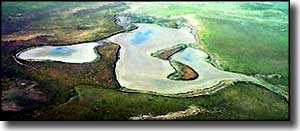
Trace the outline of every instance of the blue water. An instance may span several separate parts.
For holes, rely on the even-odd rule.
[[[131,40],[131,43],[135,45],[141,44],[145,41],[147,40],[155,34],[155,30],[153,29],[145,29],[141,31],[135,33]]]
[[[188,61],[192,61],[192,58],[191,53],[186,53],[188,54],[184,54],[182,57],[183,60]]]
[[[52,49],[49,51],[50,56],[51,55],[55,55],[60,56],[71,55],[74,51],[74,50],[68,47],[56,47]]]

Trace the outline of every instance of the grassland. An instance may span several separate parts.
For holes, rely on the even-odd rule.
[[[203,33],[199,33],[200,38],[203,42],[205,49],[212,53],[213,52],[218,56],[221,61],[221,65],[227,70],[235,72],[239,72],[247,74],[279,74],[283,76],[280,83],[286,86],[288,85],[288,37],[286,32],[282,32],[281,29],[276,28],[272,27],[268,27],[258,24],[245,23],[244,25],[235,22],[229,21],[221,21],[214,19],[202,19]],[[207,32],[204,30],[210,30]]]
[[[18,50],[32,46],[69,44],[100,39],[122,29],[114,24],[113,16],[128,8],[130,4],[118,4],[114,5],[101,3],[77,3],[77,2],[65,4],[54,2],[13,2],[2,2],[2,28],[2,36],[10,36],[14,38],[18,36],[26,37],[35,34],[52,34],[50,35],[33,37],[28,39],[1,40],[1,68],[3,77],[1,81],[2,90],[6,90],[9,86],[14,84],[16,79],[22,79],[36,81],[39,89],[49,96],[49,102],[41,105],[37,108],[33,108],[19,112],[6,112],[5,119],[12,120],[126,120],[130,117],[150,113],[154,115],[160,115],[183,110],[193,105],[212,111],[217,111],[217,113],[208,113],[182,118],[186,120],[287,120],[289,111],[288,102],[274,93],[262,87],[245,83],[237,83],[212,95],[189,98],[176,98],[137,93],[129,93],[118,91],[119,86],[113,74],[114,64],[117,58],[118,45],[112,45],[96,48],[102,56],[99,62],[78,65],[55,62],[51,63],[24,63],[38,69],[38,71],[26,66],[18,65],[12,57]],[[287,3],[276,3],[272,5],[268,4],[238,3],[234,4],[224,3],[211,4],[207,3],[157,3],[149,4],[136,12],[137,16],[146,18],[153,17],[157,19],[173,19],[172,16],[192,14],[199,24],[201,29],[198,33],[201,42],[199,46],[209,53],[214,55],[225,70],[253,75],[258,74],[281,74],[281,78],[264,78],[275,85],[281,85],[283,89],[288,90],[288,32]],[[107,6],[114,8],[102,9]]]
[[[19,36],[31,34],[51,34],[51,36],[47,39],[54,43],[59,42],[63,44],[77,43],[87,41],[93,41],[103,37],[109,35],[113,32],[119,31],[122,28],[114,24],[114,20],[113,16],[117,13],[128,8],[124,3],[92,3],[88,2],[82,3],[51,2],[47,3],[41,2],[36,3],[24,2],[24,4],[17,2],[4,2],[3,8],[3,12],[7,12],[2,14],[3,18],[2,22],[3,24],[2,32],[4,32],[2,35],[6,37],[10,35]]]
[[[58,120],[80,120],[84,119],[95,120],[113,120],[115,119],[126,120],[130,117],[148,113],[156,115],[165,114],[169,112],[174,112],[184,110],[192,104],[211,111],[218,111],[218,113],[208,114],[204,114],[183,118],[190,120],[234,120],[238,119],[245,120],[277,120],[281,119],[283,120],[287,119],[288,109],[287,102],[274,94],[263,88],[258,88],[252,85],[244,84],[239,84],[235,87],[231,87],[225,88],[222,92],[214,94],[210,96],[203,96],[192,98],[173,98],[136,93],[126,93],[111,89],[106,89],[102,87],[88,86],[83,85],[75,87],[77,94],[68,102],[58,107],[52,106],[42,109],[36,112],[35,119]]]

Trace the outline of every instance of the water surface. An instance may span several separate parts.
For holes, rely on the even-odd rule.
[[[193,68],[199,75],[197,79],[188,81],[176,80],[172,80],[166,77],[175,71],[168,61],[153,57],[150,54],[160,50],[172,47],[183,43],[188,44],[192,43],[196,44],[198,43],[189,28],[176,29],[163,27],[152,24],[136,24],[139,28],[130,32],[119,33],[106,39],[121,46],[120,53],[120,59],[117,61],[115,70],[116,78],[122,87],[129,89],[141,91],[148,91],[163,94],[174,94],[190,92],[195,90],[209,88],[217,84],[222,80],[243,81],[255,81],[255,79],[242,74],[233,73],[220,70],[216,68],[207,62],[208,54],[198,49],[188,47],[181,52],[177,52],[171,56],[171,60],[180,62]],[[30,48],[17,54],[17,58],[34,61],[57,61],[69,63],[81,63],[92,62],[99,56],[94,49],[95,47],[104,44],[102,43],[93,42],[89,43],[85,43],[73,45],[61,46],[46,46]]]
[[[90,62],[94,61],[97,57],[100,57],[100,55],[96,53],[94,49],[96,46],[103,45],[103,43],[91,42],[89,43],[85,43],[73,45],[59,46],[45,46],[35,47],[22,51],[15,56],[20,59],[32,61],[56,61],[68,63],[83,63]]]
[[[178,61],[189,66],[195,70],[200,75],[197,79],[189,81],[180,81],[168,79],[167,76],[175,71],[168,61],[153,57],[150,54],[162,49],[165,49],[183,43],[189,44],[190,43],[197,43],[189,28],[176,29],[163,27],[151,24],[136,24],[139,28],[130,32],[118,34],[107,39],[121,46],[120,54],[120,58],[117,63],[115,71],[117,79],[121,86],[134,90],[155,92],[162,94],[173,94],[184,93],[192,91],[211,87],[223,80],[234,80],[232,81],[240,80],[242,81],[251,79],[244,75],[219,70],[207,62],[208,55],[202,51],[194,48],[188,47],[184,51],[176,53],[170,59],[173,60]],[[137,44],[140,46],[131,46],[131,44]],[[155,30],[155,34],[151,32]]]

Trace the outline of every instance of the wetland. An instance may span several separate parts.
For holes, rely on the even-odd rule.
[[[288,2],[222,2],[104,2],[3,2],[2,13],[1,66],[3,76],[1,80],[2,91],[1,98],[1,112],[6,120],[285,120],[289,119],[288,42]]]

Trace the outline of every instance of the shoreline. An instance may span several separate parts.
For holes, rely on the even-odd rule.
[[[153,91],[141,90],[132,89],[124,87],[121,86],[117,77],[116,68],[120,60],[121,48],[123,47],[119,44],[117,44],[119,47],[116,54],[117,59],[113,66],[114,71],[113,72],[113,77],[117,82],[119,87],[117,87],[119,90],[127,92],[137,92],[151,94],[166,96],[177,97],[193,97],[203,95],[209,95],[214,93],[230,85],[231,84],[227,85],[228,80],[225,78],[214,84],[210,87],[206,87],[199,89],[194,89],[190,91],[183,93],[176,93],[172,94],[158,93]],[[188,47],[194,48],[202,51],[208,55],[207,60],[206,62],[210,64],[217,69],[221,71],[224,71],[218,63],[216,59],[215,59],[208,53],[203,49],[195,44],[190,44],[192,45],[188,45]],[[139,24],[137,23],[130,23],[134,25],[133,28],[126,30],[122,30],[112,33],[112,34],[105,37],[99,38],[101,39],[96,40],[97,43],[103,41],[103,42],[107,42],[110,44],[115,43],[109,40],[108,39],[108,38],[124,32],[130,32],[140,27],[134,24]],[[270,90],[275,93],[285,97],[288,102],[288,98],[283,95],[273,88],[269,88],[271,87],[267,86],[272,84],[265,84],[261,81],[258,79],[254,77],[253,77],[247,81],[264,87],[269,90]],[[201,43],[200,39],[199,39],[196,31],[198,31],[193,28],[193,25],[189,25],[183,26],[190,29],[190,33],[194,36],[195,39],[197,44]],[[96,51],[96,48],[101,45],[94,47],[94,53],[98,54],[96,59],[92,61],[87,63],[95,62],[99,60],[100,59],[98,55],[102,54],[98,51]],[[246,79],[246,77],[252,77],[250,76],[245,75],[245,77],[240,80],[230,80],[229,78],[230,83],[232,83],[238,81],[245,81],[242,79]],[[44,45],[40,45],[38,46],[33,46],[25,49],[23,50],[28,50],[32,48],[43,46],[46,46]],[[64,46],[69,46],[79,44],[79,43],[73,43],[71,44],[67,44]],[[118,19],[116,15],[114,20],[115,24],[119,24],[117,23]],[[86,42],[80,42],[80,43],[81,44],[88,43]],[[256,79],[258,80],[253,81],[252,78]],[[15,57],[18,62],[19,58]],[[28,61],[32,62],[31,60],[26,60],[24,61]],[[277,86],[271,85],[275,88]],[[16,57],[20,52],[15,55]],[[59,46],[63,46],[65,45],[57,45]],[[178,53],[176,52],[171,55]],[[283,91],[278,91],[281,92],[285,92]],[[233,73],[235,72],[231,72],[229,73]],[[245,74],[240,74],[243,75]]]

